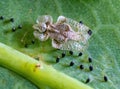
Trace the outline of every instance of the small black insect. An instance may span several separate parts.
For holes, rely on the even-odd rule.
[[[60,59],[58,56],[56,59],[56,63],[57,63],[61,60]]]
[[[10,21],[13,22],[14,22],[14,18],[10,18]]]
[[[78,55],[78,56],[82,56],[82,55],[81,51]]]
[[[108,80],[107,76],[104,76],[104,81],[107,82]]]
[[[35,40],[32,40],[31,43],[34,44],[35,44]]]
[[[12,29],[12,32],[15,32],[16,30],[16,28],[14,26]]]
[[[90,30],[88,30],[88,34],[91,35],[92,35],[92,31]]]
[[[83,24],[83,22],[81,21],[78,22],[81,24]]]
[[[24,47],[27,48],[28,48],[28,44],[25,44]]]
[[[89,57],[88,60],[91,64],[92,61],[92,58]]]
[[[0,20],[3,20],[5,18],[2,16],[0,16]]]
[[[84,66],[82,64],[78,67],[80,67],[80,69],[84,69]]]
[[[18,25],[18,29],[22,29],[22,25]]]
[[[93,71],[93,66],[89,66],[89,70],[92,71]]]
[[[64,53],[62,53],[62,58],[64,58],[66,54]]]
[[[72,60],[70,63],[70,66],[73,66],[74,64],[74,62]]]
[[[85,83],[89,83],[90,82],[90,78],[88,78],[85,82]]]
[[[73,55],[73,51],[69,51],[70,55]]]

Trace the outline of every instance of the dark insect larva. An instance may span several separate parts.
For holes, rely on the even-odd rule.
[[[92,31],[90,30],[88,30],[88,34],[91,35],[92,35]]]
[[[107,76],[104,76],[104,81],[107,82],[108,80]]]
[[[93,66],[89,66],[89,70],[92,71],[93,71]]]
[[[27,48],[28,48],[28,44],[25,44],[24,47]]]
[[[70,55],[73,55],[73,51],[69,51]]]
[[[15,32],[16,30],[16,28],[14,26],[12,29],[12,32]]]
[[[62,53],[62,58],[64,58],[66,54],[64,53]]]
[[[32,40],[31,43],[34,44],[35,42],[35,40]]]
[[[78,55],[78,56],[82,56],[82,55],[81,51]]]
[[[5,18],[2,16],[0,16],[0,20],[3,20]]]
[[[22,25],[18,25],[18,29],[22,29]]]
[[[60,59],[58,56],[56,59],[56,63],[57,63],[61,60]]]
[[[13,22],[14,22],[14,18],[10,18],[10,21]]]
[[[81,21],[78,22],[81,24],[83,24],[83,22]]]
[[[88,78],[85,82],[85,83],[89,83],[90,82],[90,78]]]
[[[84,69],[84,66],[82,64],[78,67],[81,69]]]
[[[70,63],[70,66],[73,66],[74,64],[74,62],[72,60]]]
[[[92,58],[89,57],[88,60],[91,64],[92,61]]]

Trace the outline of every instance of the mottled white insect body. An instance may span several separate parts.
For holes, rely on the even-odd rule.
[[[65,22],[66,20],[67,19],[63,16],[59,16],[57,20],[57,24],[60,24]]]
[[[47,15],[43,15],[43,16],[38,17],[37,22],[36,20],[37,24],[33,25],[34,30],[35,28],[34,35],[34,36],[40,40],[41,41],[45,41],[49,38],[52,39],[52,46],[55,48],[63,50],[70,50],[83,51],[87,46],[88,39],[89,39],[91,34],[91,30],[89,30],[89,28],[83,24],[79,23],[78,22],[73,20],[69,18],[67,18],[63,16],[59,16],[56,23],[53,23],[53,20],[51,16]]]
[[[37,24],[41,23],[45,23],[49,21],[52,25],[53,20],[52,17],[53,16],[48,15],[42,15],[44,16],[39,16],[36,21]]]
[[[41,41],[46,41],[48,39],[48,35],[44,34],[41,34],[36,31],[34,31],[33,35]]]

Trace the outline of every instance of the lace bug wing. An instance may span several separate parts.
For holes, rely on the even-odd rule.
[[[85,46],[78,42],[76,41],[70,40],[66,42],[60,45],[62,46],[58,49],[65,50],[70,50],[79,51],[83,51],[85,48]]]
[[[36,21],[37,24],[41,23],[45,23],[49,22],[52,23],[53,21],[53,20],[52,16],[48,15],[44,15],[42,16],[38,16],[37,20]]]
[[[34,37],[40,40],[41,41],[45,41],[50,37],[48,35],[43,33],[39,33],[36,31],[33,32]]]
[[[70,26],[72,29],[73,30],[78,33],[81,35],[79,36],[83,39],[78,40],[80,41],[69,40],[66,42],[62,43],[59,49],[64,50],[70,50],[81,51],[85,51],[83,50],[87,47],[88,43],[87,44],[89,37],[90,39],[90,35],[88,34],[89,28],[90,27],[85,26],[85,25],[73,20],[69,18],[66,18],[66,19],[65,23],[70,25]]]
[[[80,33],[83,38],[81,42],[84,44],[86,44],[87,43],[89,38],[90,38],[90,34],[89,36],[88,32],[90,30],[89,27],[88,27],[82,23],[80,23],[76,21],[69,18],[66,18],[66,23],[67,23],[71,26],[74,31]]]

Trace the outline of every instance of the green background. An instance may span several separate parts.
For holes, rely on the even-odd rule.
[[[0,16],[4,16],[4,20],[0,20],[0,42],[2,42],[32,57],[37,58],[39,57],[40,60],[44,61],[49,64],[52,65],[58,70],[65,73],[70,76],[80,81],[85,82],[88,77],[90,77],[91,81],[91,82],[87,84],[96,89],[119,89],[120,85],[120,53],[120,45],[119,47],[120,41],[120,11],[119,13],[120,5],[120,1],[118,0],[1,0],[0,3]],[[57,56],[61,56],[62,51],[54,49],[51,44],[51,40],[49,40],[45,42],[41,42],[34,38],[32,25],[35,24],[36,18],[40,15],[44,15],[46,14],[51,15],[54,19],[54,23],[60,14],[78,21],[82,20],[81,21],[93,30],[93,34],[91,38],[90,37],[88,49],[84,52],[82,57],[77,57],[75,53],[74,56],[70,56],[68,52],[66,57],[61,59],[59,63],[55,63],[56,58]],[[0,89],[37,89],[37,87],[33,84],[27,80],[13,72],[1,67],[0,68]],[[16,27],[17,28],[20,24],[23,26],[22,29],[18,29],[14,32],[11,31],[12,27]],[[105,74],[108,78],[108,82],[103,82],[103,77]],[[88,63],[87,59],[88,57],[92,57],[93,61],[92,63]],[[80,64],[84,64],[85,68],[84,70],[80,70],[79,67]],[[73,67],[69,67],[69,63],[74,60],[75,64]],[[94,70],[90,72],[88,69],[89,65],[93,66]],[[14,22],[9,22],[9,20],[12,16],[14,18]],[[35,44],[30,43],[33,40],[35,40]],[[27,45],[27,48],[24,46]]]

